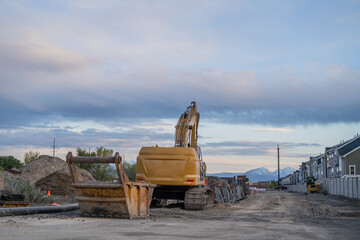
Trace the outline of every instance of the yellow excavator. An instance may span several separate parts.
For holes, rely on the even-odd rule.
[[[175,143],[174,147],[160,147],[157,145],[154,147],[142,147],[137,158],[136,180],[139,182],[148,182],[156,185],[153,194],[153,199],[156,200],[168,199],[183,200],[185,209],[192,210],[202,210],[208,205],[212,204],[214,197],[214,193],[210,188],[206,186],[206,165],[202,158],[201,150],[197,143],[198,139],[198,127],[200,115],[197,111],[197,106],[194,100],[180,117],[175,127]]]

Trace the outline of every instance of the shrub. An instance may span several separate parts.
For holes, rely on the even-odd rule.
[[[6,169],[4,168],[10,169],[15,168],[19,168],[23,167],[23,164],[17,159],[12,156],[0,156],[0,169]]]
[[[5,188],[13,194],[21,194],[25,196],[25,201],[27,201],[33,203],[52,203],[53,201],[51,197],[46,195],[38,189],[36,189],[34,185],[30,184],[30,182],[22,178],[18,177],[9,177],[5,178]]]
[[[24,162],[27,164],[33,161],[38,158],[40,154],[39,152],[34,152],[30,151],[26,153],[25,152],[24,158]]]

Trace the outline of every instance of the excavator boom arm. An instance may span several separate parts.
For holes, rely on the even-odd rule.
[[[186,111],[181,115],[175,127],[175,147],[191,147],[197,150],[198,130],[198,126],[200,115],[197,111],[197,106],[195,101],[193,101],[189,107],[187,107]]]

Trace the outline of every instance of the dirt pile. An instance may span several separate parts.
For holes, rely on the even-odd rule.
[[[31,162],[21,169],[21,177],[27,180],[32,184],[33,184],[47,176],[48,176],[57,171],[68,171],[68,167],[66,162],[63,160],[57,157],[52,157],[45,155],[41,155],[35,160]]]
[[[340,212],[335,208],[326,204],[322,203],[321,204],[317,203],[310,203],[306,204],[308,205],[306,209],[303,212],[304,215],[312,217],[316,217],[333,216],[339,216],[340,214]]]
[[[59,170],[43,178],[35,183],[36,187],[42,189],[40,190],[46,191],[50,190],[52,195],[71,195],[75,193],[73,188],[71,186],[72,182],[71,177],[69,171],[67,171]],[[83,176],[84,180],[89,181],[90,181],[94,180],[90,174],[86,171],[82,169],[79,169],[80,174]]]
[[[72,186],[71,178],[67,163],[60,158],[56,157],[52,157],[45,155],[41,155],[41,156],[21,169],[21,174],[20,176],[44,191],[50,190],[52,195],[70,195],[74,193]],[[87,181],[92,181],[94,180],[90,173],[82,169],[78,169],[83,178]]]
[[[5,187],[5,178],[7,177],[11,177],[13,174],[10,173],[5,171],[0,171],[0,190],[4,189]]]

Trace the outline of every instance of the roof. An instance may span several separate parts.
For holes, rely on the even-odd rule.
[[[359,135],[355,135],[354,138],[352,138],[348,140],[341,142],[340,143],[333,146],[331,147],[334,148],[340,148],[357,139],[360,139],[360,136]]]
[[[357,134],[354,138],[341,142],[338,144],[334,145],[331,147],[326,147],[325,150],[327,153],[331,153],[335,151],[336,150],[338,150],[339,155],[342,156],[346,154],[359,146],[360,146],[360,136],[358,135]]]
[[[324,153],[322,154],[321,154],[315,157],[313,157],[313,161],[314,160],[324,157]]]
[[[338,152],[340,156],[343,156],[348,153],[360,146],[360,138],[359,136],[355,138],[354,138],[350,141],[349,141],[345,144],[338,148]]]
[[[328,152],[332,152],[335,150],[333,149],[340,148],[350,142],[352,139],[349,140],[345,141],[344,141],[332,146],[328,149]]]
[[[360,146],[347,153],[342,157],[346,157],[356,151],[360,149]]]

